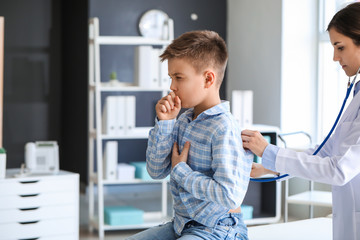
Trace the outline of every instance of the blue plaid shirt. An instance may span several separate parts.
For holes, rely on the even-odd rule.
[[[253,155],[243,150],[241,135],[241,130],[229,110],[229,102],[223,102],[201,113],[197,118],[193,121],[193,109],[189,109],[176,120],[166,120],[156,121],[155,127],[150,131],[146,155],[147,163],[147,170],[153,179],[163,179],[171,173],[170,186],[174,201],[174,208],[175,212],[174,227],[175,232],[180,235],[186,223],[192,220],[209,227],[215,227],[220,217],[241,205],[247,190]],[[181,153],[186,141],[191,143],[187,163],[181,162],[171,169],[171,158],[173,143],[177,142]]]

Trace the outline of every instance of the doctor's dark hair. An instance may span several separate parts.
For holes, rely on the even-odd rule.
[[[199,31],[195,31],[187,32],[183,34],[176,39],[166,48],[164,52],[160,55],[161,61],[177,58],[184,59],[190,62],[195,69],[197,73],[201,73],[207,67],[213,67],[218,75],[217,82],[217,86],[221,85],[224,75],[227,63],[228,58],[228,54],[226,44],[224,40],[219,36],[219,34],[213,31],[203,30]]]
[[[357,2],[350,4],[345,7],[336,13],[330,22],[327,28],[327,32],[328,31],[333,28],[338,32],[352,39],[355,45],[360,46],[360,2]]]

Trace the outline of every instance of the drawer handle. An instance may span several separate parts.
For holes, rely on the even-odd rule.
[[[35,180],[31,181],[20,181],[21,184],[30,184],[39,182],[39,180]]]
[[[35,207],[33,208],[21,208],[18,210],[23,211],[31,211],[39,209],[39,207]]]
[[[40,194],[27,194],[23,195],[18,195],[21,197],[35,197],[39,195]]]
[[[36,240],[41,238],[39,237],[35,237],[37,238],[33,238],[19,239],[20,240]]]
[[[27,222],[20,222],[18,223],[24,225],[27,224],[35,224],[39,222],[40,221],[31,221]]]

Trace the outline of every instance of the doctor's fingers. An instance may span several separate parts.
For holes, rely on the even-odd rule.
[[[243,135],[248,136],[252,136],[261,135],[259,131],[257,131],[245,129],[245,131],[244,129],[241,133],[242,137]]]

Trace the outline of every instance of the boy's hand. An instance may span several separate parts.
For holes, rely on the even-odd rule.
[[[176,93],[170,92],[168,95],[159,100],[155,107],[157,116],[159,120],[170,120],[176,118],[179,113],[181,109],[181,101],[179,97],[174,94]]]
[[[177,164],[181,162],[185,162],[186,164],[188,157],[188,155],[190,147],[190,142],[186,142],[183,149],[181,154],[179,154],[178,144],[175,142],[173,147],[172,154],[171,163],[172,161],[172,168],[174,168]]]

